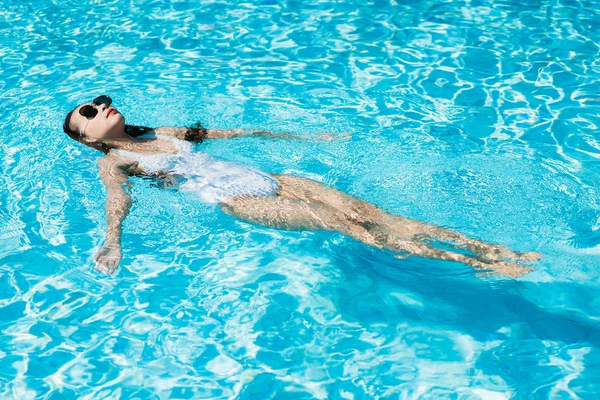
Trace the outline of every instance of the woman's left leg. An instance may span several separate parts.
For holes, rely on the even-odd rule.
[[[322,204],[314,204],[295,199],[277,196],[238,196],[224,200],[220,205],[224,212],[249,222],[277,229],[290,230],[317,230],[338,231],[370,245],[379,247],[373,235],[362,227],[344,218],[332,208]]]

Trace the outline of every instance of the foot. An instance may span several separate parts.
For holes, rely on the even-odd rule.
[[[531,252],[521,253],[510,250],[508,247],[499,245],[491,246],[482,255],[482,259],[487,262],[500,262],[506,259],[532,262],[536,262],[543,256],[539,253]]]
[[[412,255],[409,253],[401,253],[403,254],[398,254],[394,255],[395,258],[400,259],[406,259]]]
[[[504,261],[500,262],[496,262],[487,264],[483,267],[479,267],[482,269],[487,269],[492,271],[496,274],[498,274],[513,278],[517,278],[531,272],[534,268],[527,267],[520,264],[516,262],[509,262]]]

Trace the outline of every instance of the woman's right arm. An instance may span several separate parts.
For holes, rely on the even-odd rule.
[[[98,252],[95,257],[95,271],[101,271],[106,274],[112,274],[119,265],[121,258],[121,243],[122,223],[131,208],[131,197],[126,191],[124,186],[128,184],[127,174],[136,169],[138,164],[119,156],[109,154],[98,161],[101,179],[107,190],[106,212],[107,218],[107,227],[105,244]]]

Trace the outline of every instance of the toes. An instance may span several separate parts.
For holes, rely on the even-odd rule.
[[[524,275],[532,271],[533,269],[514,262],[500,262],[491,264],[489,268],[495,272],[503,275],[509,277],[516,278]]]

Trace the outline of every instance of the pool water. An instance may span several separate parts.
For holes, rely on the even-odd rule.
[[[207,2],[148,0],[42,0],[35,2],[0,1],[0,399],[233,398],[249,399],[570,398],[594,399],[600,390],[600,1],[548,0],[500,1],[289,1]],[[477,238],[544,255],[533,272],[517,280],[479,275],[466,265],[411,257],[403,260],[336,233],[278,231],[238,221],[187,193],[160,189],[149,179],[131,178],[134,206],[124,224],[122,265],[113,278],[93,272],[93,256],[104,240],[106,194],[95,164],[102,154],[70,140],[62,131],[63,118],[75,105],[109,93],[129,123],[153,126],[188,126],[198,121],[211,128],[265,129],[299,136],[290,140],[255,137],[207,141],[195,147],[220,159],[239,162],[267,172],[292,174],[318,180],[400,215],[451,228]],[[319,134],[349,132],[349,139],[327,141]]]

